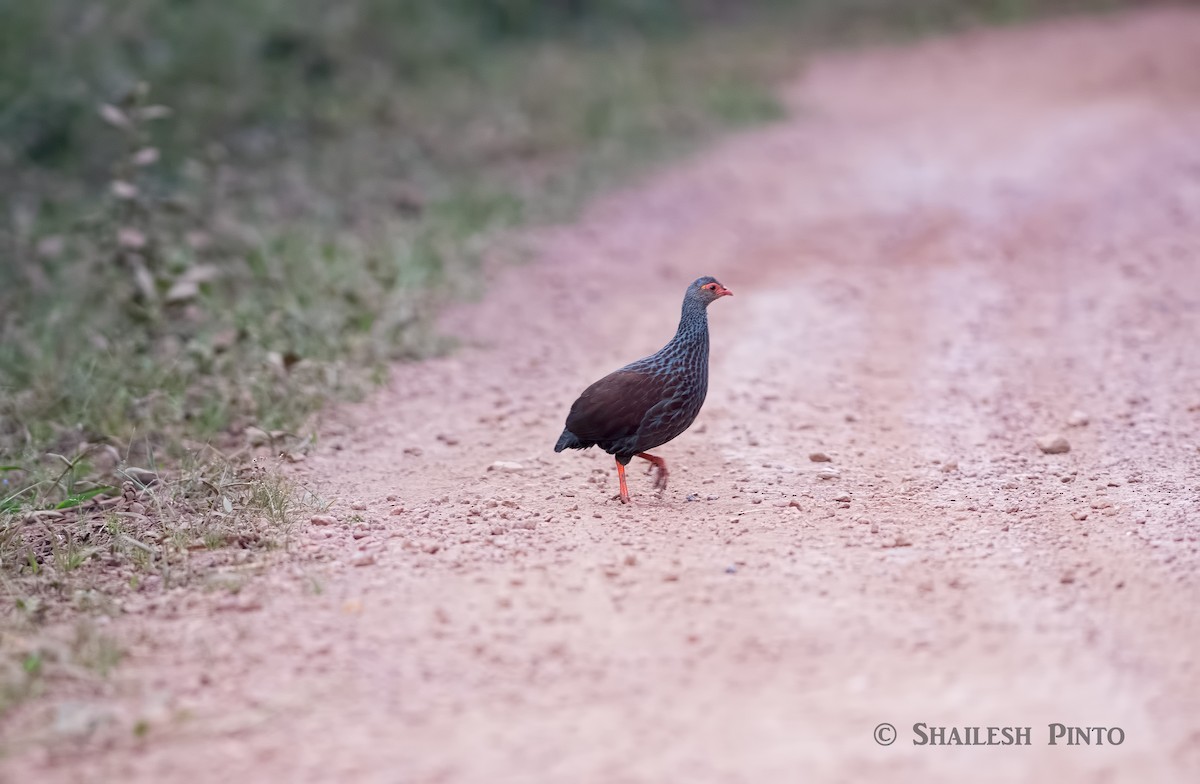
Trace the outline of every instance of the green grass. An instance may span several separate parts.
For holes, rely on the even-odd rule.
[[[767,85],[773,64],[754,54],[721,65],[706,61],[701,50],[727,44],[733,36],[648,41],[635,36],[596,44],[540,40],[492,47],[448,68],[433,54],[417,76],[397,77],[398,63],[360,62],[334,33],[325,33],[354,91],[314,86],[311,105],[296,100],[264,83],[237,84],[225,61],[212,73],[186,49],[162,81],[109,105],[107,122],[91,107],[74,121],[87,141],[61,153],[74,168],[26,166],[33,205],[2,236],[15,263],[3,267],[4,341],[0,349],[0,455],[88,440],[118,442],[181,432],[210,439],[254,425],[270,429],[293,425],[327,398],[363,389],[364,370],[445,348],[427,329],[428,316],[442,300],[472,287],[472,274],[497,229],[560,215],[582,195],[629,167],[716,130],[781,116]],[[235,59],[251,47],[240,31],[218,50]],[[171,107],[166,119],[138,120],[148,106]],[[275,66],[243,62],[237,72],[257,73]],[[147,150],[161,150],[157,162],[136,166]],[[92,199],[77,199],[97,171]],[[214,85],[195,85],[203,77],[231,91],[213,96]],[[204,128],[221,146],[195,136]],[[259,134],[272,153],[257,152]]]

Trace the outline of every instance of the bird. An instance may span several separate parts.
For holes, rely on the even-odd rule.
[[[625,468],[635,456],[649,461],[656,472],[655,487],[660,493],[666,489],[669,473],[665,459],[648,452],[678,437],[694,422],[706,397],[708,381],[709,337],[707,309],[711,303],[733,293],[712,277],[704,276],[691,283],[684,294],[680,320],[674,337],[656,353],[626,365],[587,387],[571,406],[564,429],[555,446],[555,453],[568,449],[586,449],[596,445],[615,457],[619,481],[619,500],[630,504]]]

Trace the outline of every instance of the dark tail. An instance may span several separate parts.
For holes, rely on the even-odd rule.
[[[555,446],[554,452],[560,452],[566,449],[584,449],[593,445],[593,443],[581,441],[577,436],[567,429],[564,429]]]

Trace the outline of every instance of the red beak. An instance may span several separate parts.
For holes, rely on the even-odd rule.
[[[718,291],[718,297],[725,296],[732,296],[734,292],[722,286]]]

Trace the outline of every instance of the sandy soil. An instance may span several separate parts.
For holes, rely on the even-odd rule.
[[[447,315],[446,327],[465,341],[453,358],[396,368],[391,384],[364,404],[332,413],[319,449],[294,472],[334,501],[335,525],[304,525],[294,553],[235,599],[181,590],[115,622],[132,653],[95,709],[110,720],[86,741],[42,744],[1,763],[10,781],[665,782],[926,781],[1200,781],[1200,145],[1200,12],[1163,10],[999,32],[816,60],[788,93],[795,119],[736,139],[593,206],[577,224],[534,236],[536,262],[495,272],[485,299]],[[711,273],[737,293],[710,309],[714,352],[708,403],[694,428],[659,452],[672,464],[672,487],[659,499],[641,470],[629,474],[634,505],[621,507],[608,455],[551,452],[573,395],[605,371],[658,348],[672,332],[685,285]],[[915,724],[1032,726],[1030,747],[914,747]],[[1048,746],[1049,723],[1123,728],[1122,746]],[[1071,451],[1044,455],[1034,439],[1060,434]],[[897,726],[898,742],[881,748],[872,735],[882,721]]]

